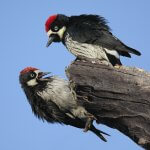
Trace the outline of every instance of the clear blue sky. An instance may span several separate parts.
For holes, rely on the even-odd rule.
[[[61,13],[68,15],[77,15],[85,13],[90,14],[98,14],[104,16],[109,21],[109,25],[111,26],[113,34],[115,35],[128,45],[141,51],[142,55],[141,57],[133,56],[132,59],[122,58],[121,59],[124,64],[130,66],[136,66],[149,71],[150,69],[150,45],[150,1],[148,0],[78,0],[73,1],[69,0],[46,0],[42,1],[32,0],[1,0],[0,3],[0,78],[1,87],[0,110],[0,150],[60,150],[58,149],[65,150],[85,150],[83,149],[90,150],[92,149],[97,150],[140,150],[142,149],[125,136],[118,131],[99,124],[97,127],[112,135],[108,138],[108,142],[104,143],[91,133],[83,133],[82,130],[71,127],[44,123],[35,118],[32,112],[24,94],[21,89],[18,81],[18,77],[20,70],[27,66],[33,66],[39,68],[44,71],[50,71],[66,79],[64,69],[74,58],[65,48],[62,44],[53,44],[48,48],[45,47],[47,40],[47,36],[44,29],[45,20],[50,14]]]

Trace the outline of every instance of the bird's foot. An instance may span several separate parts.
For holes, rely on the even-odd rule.
[[[89,62],[93,63],[97,63],[95,59],[86,57],[81,55],[78,55],[76,59],[74,60],[76,61]]]
[[[113,67],[111,63],[109,61],[105,60],[100,60],[99,59],[98,64],[103,64],[108,66]]]
[[[84,100],[89,103],[91,103],[91,102],[88,97],[89,96],[82,96],[83,100]]]
[[[114,68],[119,69],[123,66],[119,64],[116,64],[114,67]]]
[[[83,131],[86,132],[89,130],[90,130],[90,129],[92,125],[94,120],[97,120],[97,118],[91,114],[88,114],[88,117],[86,121],[85,127]]]
[[[86,122],[85,127],[83,131],[86,132],[90,129],[93,122],[93,119],[92,118],[88,118]]]
[[[80,55],[79,54],[75,60],[76,61],[83,61],[84,62],[89,60],[87,60],[88,58],[87,57]]]
[[[90,58],[80,55],[79,54],[75,60],[76,61],[90,62],[94,64],[99,64],[99,60],[98,59]]]
[[[78,55],[80,56],[76,56],[78,57],[74,60],[77,61],[90,62],[94,64],[103,64],[108,66],[113,67],[111,63],[109,61],[102,59],[102,60],[95,58],[89,58],[84,56]]]

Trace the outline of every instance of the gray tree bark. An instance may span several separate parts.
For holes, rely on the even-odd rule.
[[[112,128],[118,129],[121,132],[130,138],[136,143],[146,149],[150,150],[150,74],[141,69],[126,67],[122,67],[117,69],[103,64],[93,64],[89,62],[75,61],[67,68],[66,72],[69,79],[73,83],[77,96],[79,104],[83,106],[91,113],[97,118],[97,122],[104,124]]]

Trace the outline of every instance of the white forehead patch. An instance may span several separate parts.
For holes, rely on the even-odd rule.
[[[66,31],[66,27],[64,25],[58,32],[54,32],[51,30],[48,31],[47,34],[49,37],[51,34],[55,34],[59,35],[60,39],[64,38],[63,37],[64,32]]]
[[[42,71],[39,70],[35,70],[34,72],[35,72],[38,77],[38,73]]]
[[[35,78],[28,81],[27,84],[29,86],[34,86],[38,84],[38,82],[36,80],[39,72],[42,72],[39,70],[35,70],[34,72],[36,73],[36,77]]]

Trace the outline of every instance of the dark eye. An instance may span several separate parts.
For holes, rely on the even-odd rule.
[[[37,75],[35,73],[31,73],[30,76],[32,78],[33,78]]]
[[[54,26],[54,31],[58,31],[59,29],[59,27],[58,26]]]

